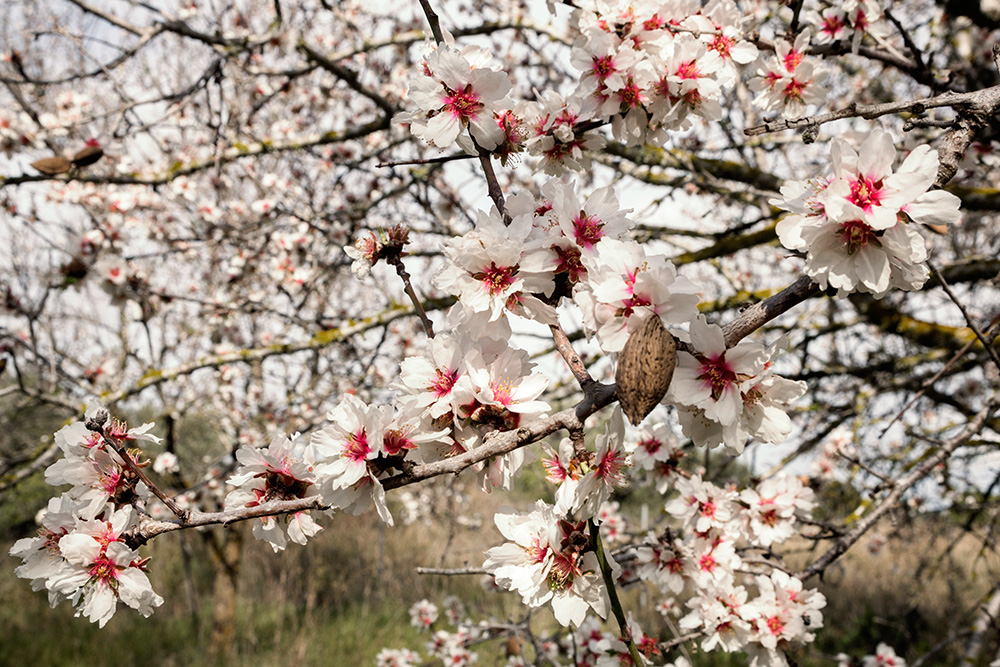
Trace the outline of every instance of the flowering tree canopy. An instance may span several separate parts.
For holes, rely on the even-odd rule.
[[[613,664],[686,664],[677,649],[745,653],[753,665],[793,665],[830,623],[817,581],[839,558],[891,517],[940,510],[996,516],[1000,357],[997,114],[1000,109],[998,17],[954,3],[874,0],[619,0],[372,3],[317,0],[9,1],[3,13],[0,73],[0,390],[9,418],[41,408],[67,423],[43,444],[0,441],[0,493],[42,470],[55,495],[38,517],[38,533],[13,544],[19,576],[103,627],[122,603],[147,617],[164,603],[143,546],[167,532],[245,521],[276,553],[303,544],[344,513],[374,512],[386,524],[412,520],[397,498],[446,474],[460,474],[482,493],[507,493],[531,469],[544,473],[545,493],[532,504],[500,510],[479,571],[530,608],[549,608],[560,631],[542,643],[527,622],[495,628],[470,625],[434,638],[432,653],[454,665],[472,662],[471,642],[497,631],[532,640],[518,660]],[[641,627],[618,592],[644,585],[676,619],[670,636]],[[172,424],[194,414],[210,416],[224,446],[204,460],[188,455]],[[656,489],[655,517],[639,528],[623,529],[615,494],[644,485]],[[851,484],[865,499],[847,520],[822,518],[824,488]],[[983,661],[989,605],[969,612],[959,654]],[[903,664],[902,647],[880,643],[853,656],[867,664]],[[409,610],[415,626],[433,627],[439,607],[425,600]],[[738,458],[752,476],[738,485],[713,464]],[[141,405],[163,417],[131,429],[121,415]],[[418,654],[387,649],[381,664],[413,664]],[[811,544],[806,558],[786,556],[791,544]]]

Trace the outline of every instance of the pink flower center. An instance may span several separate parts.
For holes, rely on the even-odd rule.
[[[867,213],[871,213],[873,206],[879,206],[883,195],[882,186],[883,184],[881,179],[876,180],[867,176],[860,176],[858,179],[851,182],[849,200]]]
[[[717,507],[714,501],[709,500],[701,505],[700,510],[701,515],[708,518],[714,518],[716,511]]]
[[[560,483],[571,476],[570,474],[557,458],[543,458],[542,463],[546,473],[546,479],[554,483]]]
[[[567,125],[574,126],[577,122],[577,115],[569,110],[564,108],[554,120],[554,125]]]
[[[567,554],[561,552],[554,555],[554,560],[548,579],[550,587],[554,590],[564,590],[570,588],[575,577],[582,575],[582,571],[577,563],[577,554],[572,552]]]
[[[760,520],[763,524],[768,526],[773,527],[778,523],[778,517],[776,509],[770,509],[761,514]]]
[[[128,435],[128,427],[127,423],[117,419],[114,419],[108,431],[108,435],[119,440],[125,440],[130,439]]]
[[[116,467],[111,467],[101,470],[98,479],[98,484],[106,493],[113,495],[116,491],[122,482],[122,474],[120,469]]]
[[[383,438],[383,447],[386,453],[390,456],[396,455],[403,450],[417,448],[417,444],[411,440],[408,436],[414,427],[410,426],[399,429],[389,430],[384,433]]]
[[[875,232],[871,227],[861,220],[852,220],[841,224],[838,232],[844,245],[847,249],[848,255],[852,255],[862,248],[871,245],[878,247],[882,245]]]
[[[513,402],[512,392],[515,387],[510,379],[504,378],[500,378],[491,380],[490,385],[493,395],[494,400],[506,408]]]
[[[825,18],[822,23],[821,32],[822,32],[828,35],[832,38],[836,38],[843,29],[845,24],[839,16],[831,16]]]
[[[602,222],[594,216],[586,216],[582,210],[573,220],[574,236],[577,244],[587,249],[590,249],[599,242],[604,235]]]
[[[623,109],[633,109],[642,105],[642,92],[638,85],[630,77],[628,83],[619,90],[617,94],[620,102]]]
[[[622,307],[618,311],[617,315],[629,318],[633,313],[635,308],[643,307],[651,305],[651,300],[648,298],[634,293],[628,300],[624,301]]]
[[[724,59],[731,57],[731,50],[735,43],[734,38],[723,35],[716,35],[713,40],[709,48],[716,50],[720,55]]]
[[[643,448],[648,454],[653,455],[659,451],[662,446],[662,442],[655,438],[648,438],[640,441],[639,446]]]
[[[371,450],[368,443],[366,430],[363,428],[358,431],[350,435],[342,452],[342,456],[356,462],[359,461],[364,461]]]
[[[602,82],[603,82],[616,71],[613,58],[612,56],[608,55],[609,56],[597,57],[592,57],[592,70],[595,76]]]
[[[498,267],[492,261],[490,267],[484,271],[474,274],[473,277],[485,284],[488,291],[491,296],[498,296],[510,286],[514,281],[514,277],[518,270],[518,266],[508,267]]]
[[[803,59],[803,53],[793,50],[791,50],[784,56],[783,63],[786,69],[789,73],[794,72]]]
[[[573,247],[563,248],[555,245],[552,248],[558,256],[559,262],[555,270],[556,273],[568,273],[568,278],[570,283],[578,283],[587,273],[586,268],[582,265],[580,249]]]
[[[695,60],[690,60],[681,63],[676,70],[676,75],[682,79],[695,79],[700,78],[701,75],[699,69]]]
[[[473,90],[470,83],[463,91],[457,92],[452,92],[444,97],[444,102],[443,109],[462,121],[468,121],[476,117],[478,113],[484,106],[480,101],[479,95]]]
[[[444,371],[440,369],[435,369],[435,377],[430,384],[429,389],[434,393],[435,397],[440,398],[449,394],[457,380],[458,374],[457,370]]]
[[[712,573],[718,564],[713,555],[710,553],[702,556],[699,560],[699,566],[702,571]]]
[[[543,562],[549,551],[549,546],[541,544],[540,540],[537,536],[532,539],[532,545],[526,549],[528,560],[532,563],[539,563]]]
[[[715,357],[700,357],[701,362],[699,379],[707,386],[711,388],[711,395],[714,400],[719,400],[725,390],[738,380],[736,374],[730,367],[725,359],[725,352]]]
[[[626,481],[624,470],[625,456],[624,452],[618,451],[608,450],[603,455],[595,470],[597,478],[604,481],[606,485],[623,486]]]
[[[665,24],[664,20],[654,14],[650,19],[645,20],[642,26],[644,31],[651,31],[661,29]]]
[[[110,586],[117,587],[117,574],[122,568],[104,554],[92,563],[89,572],[91,579],[97,581],[101,581]]]
[[[801,100],[803,95],[804,88],[808,85],[809,81],[802,81],[795,79],[791,79],[785,86],[782,93],[786,100]]]
[[[773,635],[778,635],[784,630],[785,624],[778,616],[773,616],[768,618],[766,622],[768,628]]]
[[[39,528],[37,532],[39,536],[43,539],[43,548],[53,556],[57,556],[61,553],[58,544],[59,540],[69,532],[64,528],[57,532],[44,528]]]

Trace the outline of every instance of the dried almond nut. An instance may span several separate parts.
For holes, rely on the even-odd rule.
[[[676,341],[664,327],[659,317],[651,313],[641,327],[630,335],[619,357],[616,373],[617,394],[623,411],[633,426],[637,426],[663,398],[670,384],[676,363]]]

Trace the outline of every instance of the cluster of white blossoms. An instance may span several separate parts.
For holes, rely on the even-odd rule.
[[[878,0],[847,0],[842,2],[833,3],[819,12],[810,9],[803,12],[803,20],[816,28],[816,43],[822,45],[835,43],[850,37],[852,44],[852,51],[856,52],[865,33],[869,34],[880,44],[889,34],[888,26],[883,20],[883,12]]]
[[[650,535],[648,542],[635,550],[633,568],[637,578],[654,584],[665,594],[675,596],[686,594],[688,613],[679,620],[680,628],[701,632],[703,650],[746,651],[752,658],[752,665],[785,666],[784,650],[814,640],[813,631],[822,626],[821,608],[826,605],[823,595],[813,590],[804,590],[801,581],[779,570],[753,575],[740,555],[756,549],[767,550],[794,534],[797,518],[809,518],[814,504],[812,491],[793,476],[774,477],[741,492],[718,487],[697,476],[677,479],[676,487],[680,495],[667,503],[665,511],[681,523],[680,529],[665,532],[660,536]]]
[[[34,125],[29,115],[24,112],[6,108],[0,110],[0,151],[9,157],[25,149],[33,146],[36,142]]]
[[[810,40],[810,32],[804,31],[797,36],[793,44],[778,38],[774,44],[774,55],[759,60],[755,77],[750,80],[750,88],[758,93],[753,103],[765,111],[780,111],[784,118],[795,118],[804,115],[807,105],[824,103],[828,94],[822,83],[827,75],[819,58],[806,55]]]
[[[240,465],[238,472],[229,479],[229,484],[237,487],[225,497],[225,508],[254,507],[273,500],[293,500],[317,495],[316,476],[313,470],[313,453],[305,445],[304,441],[296,437],[289,439],[282,434],[273,439],[266,449],[245,445],[237,451],[236,458]],[[268,541],[275,552],[284,550],[288,539],[303,545],[322,528],[306,512],[298,512],[279,517],[269,516],[256,520],[252,531],[256,539]],[[281,524],[287,524],[287,540]]]
[[[919,146],[908,154],[896,172],[892,171],[896,152],[891,136],[880,128],[859,140],[861,148],[859,153],[845,139],[835,138],[831,149],[832,173],[815,180],[787,182],[781,189],[782,199],[771,200],[772,204],[790,212],[777,225],[778,238],[785,247],[805,253],[805,273],[823,288],[833,287],[841,294],[858,291],[881,297],[893,288],[918,290],[928,278],[926,245],[914,223],[933,225],[956,224],[960,219],[960,198],[941,190],[930,190],[938,173],[938,152],[925,145]]]
[[[752,555],[766,553],[795,534],[800,519],[809,520],[815,504],[813,492],[795,476],[774,476],[741,491],[719,487],[697,476],[674,476],[677,496],[664,505],[673,522],[670,528],[617,552],[622,568],[605,552],[613,577],[622,583],[646,582],[662,592],[666,613],[679,616],[679,629],[699,632],[702,651],[747,652],[753,666],[788,666],[786,651],[811,642],[823,623],[824,596],[782,570],[762,568]],[[487,552],[484,566],[501,588],[516,592],[529,607],[551,605],[555,618],[565,626],[576,625],[572,635],[558,634],[536,646],[554,665],[570,659],[581,665],[632,664],[630,652],[621,637],[602,630],[590,611],[606,617],[609,602],[586,519],[601,517],[583,509],[567,512],[540,500],[530,512],[501,511],[494,520],[508,542]],[[651,659],[662,654],[656,638],[645,633],[633,617],[627,618],[632,639],[644,658]],[[409,609],[413,626],[431,629],[437,618],[437,607],[424,599]],[[554,480],[565,474],[556,458],[544,461]],[[642,433],[645,441],[662,431],[659,425]],[[618,472],[626,476],[635,470],[625,459]],[[386,651],[385,659],[398,659],[398,653]]]
[[[764,571],[748,569],[742,555],[759,549],[764,552],[792,536],[799,518],[810,518],[814,493],[793,476],[774,477],[742,492],[720,488],[697,477],[677,479],[678,496],[666,504],[665,510],[680,524],[658,536],[651,534],[645,542],[619,556],[627,565],[630,578],[651,583],[665,595],[687,597],[688,612],[679,622],[681,629],[698,631],[702,636],[702,650],[745,651],[752,657],[752,665],[785,666],[785,650],[813,641],[814,631],[822,627],[823,594],[804,589],[801,581],[780,570]],[[495,524],[510,542],[487,551],[486,570],[495,576],[497,584],[520,594],[525,604],[534,608],[550,602],[559,623],[588,627],[584,620],[590,608],[603,618],[607,611],[607,596],[584,520],[586,511],[568,516],[540,500],[530,513],[498,513]],[[594,627],[588,639],[577,644],[595,653],[592,664],[629,654],[623,643],[612,635],[602,633]],[[632,620],[632,635],[647,658],[656,650],[656,642],[645,636]],[[671,608],[680,609],[671,596]],[[614,577],[621,570],[613,564]]]
[[[633,224],[610,187],[581,198],[571,183],[553,179],[541,187],[539,196],[517,193],[502,208],[479,213],[472,231],[444,243],[442,264],[431,280],[436,289],[458,297],[422,354],[402,360],[394,404],[372,404],[348,392],[327,415],[328,424],[306,437],[277,435],[265,449],[247,444],[238,451],[225,510],[234,513],[279,501],[302,501],[302,506],[360,513],[373,504],[382,520],[392,525],[383,482],[409,465],[441,460],[484,447],[492,434],[516,431],[552,412],[543,395],[550,383],[524,350],[510,346],[512,317],[557,325],[559,308],[571,301],[581,314],[583,331],[612,359],[648,318],[657,317],[684,343],[665,402],[676,409],[681,432],[697,446],[720,447],[737,456],[750,440],[776,444],[790,434],[789,405],[804,393],[805,385],[774,374],[781,342],[726,345],[723,330],[698,312],[699,290],[667,258],[628,238]],[[560,624],[578,626],[576,647],[595,662],[623,659],[628,650],[620,639],[588,628],[588,613],[606,617],[610,605],[605,576],[616,578],[622,570],[593,533],[593,524],[623,530],[611,494],[643,476],[661,493],[680,492],[664,509],[679,525],[618,556],[632,575],[673,596],[687,595],[680,628],[701,632],[703,650],[747,651],[760,665],[785,665],[785,649],[810,642],[822,622],[823,596],[778,569],[746,570],[748,551],[769,549],[789,538],[813,507],[812,492],[793,477],[774,477],[745,490],[724,489],[680,471],[681,446],[670,429],[660,424],[630,440],[619,407],[590,447],[577,434],[546,450],[543,463],[554,492],[554,505],[540,500],[529,512],[503,511],[493,519],[507,542],[487,551],[485,566],[499,587],[513,591],[531,608],[549,604]],[[628,145],[664,142],[667,131],[686,128],[693,118],[718,119],[723,88],[737,81],[737,66],[757,61],[757,105],[793,117],[820,98],[821,69],[807,54],[809,34],[774,42],[774,53],[759,61],[756,47],[741,37],[742,16],[731,0],[664,2],[650,0],[575,8],[576,41],[570,59],[582,73],[576,90],[565,98],[549,90],[530,102],[510,100],[511,83],[483,48],[458,48],[450,38],[428,55],[408,94],[416,109],[397,118],[433,146],[489,151],[504,161],[523,150],[541,157],[546,173],[588,167],[587,153],[606,141],[593,131],[609,122],[613,136]],[[895,151],[889,134],[875,130],[858,153],[843,139],[832,142],[832,173],[816,181],[787,183],[775,205],[790,212],[776,227],[782,244],[805,255],[805,272],[822,287],[883,294],[893,287],[916,289],[927,279],[926,248],[914,225],[958,222],[958,198],[931,188],[937,173],[937,153],[918,146],[893,173]],[[129,536],[142,521],[149,492],[135,471],[145,465],[136,449],[118,453],[129,440],[152,439],[149,423],[135,430],[114,421],[98,432],[76,423],[55,434],[65,456],[46,471],[47,482],[73,487],[44,510],[39,537],[19,541],[10,552],[25,561],[16,571],[56,602],[66,598],[103,627],[120,601],[148,616],[163,600],[153,592]],[[289,541],[304,544],[321,529],[308,510],[256,519],[253,534],[281,552]],[[361,279],[379,259],[399,262],[408,239],[404,225],[365,238],[347,250]],[[838,38],[837,21],[855,35],[871,34],[877,6],[857,0],[823,13],[822,42]],[[482,489],[510,488],[529,457],[525,447],[476,463]],[[466,648],[477,633],[460,627],[458,632],[436,631],[427,650],[450,665],[470,664],[477,658]],[[305,226],[275,239],[289,258],[310,242]],[[414,625],[431,630],[439,610],[428,602],[410,609]],[[108,261],[101,270],[110,285],[128,283],[127,264]],[[282,259],[271,278],[300,281],[311,274]],[[412,664],[417,654],[403,651],[380,654],[380,665]],[[632,635],[648,658],[658,648],[632,620]],[[275,203],[261,198],[250,208],[268,216]],[[176,461],[165,460],[158,469],[175,472]]]
[[[775,444],[784,440],[792,428],[786,409],[787,405],[804,394],[806,389],[804,382],[785,379],[773,373],[772,364],[780,351],[778,342],[766,347],[758,343],[742,342],[730,348],[726,347],[721,327],[709,323],[700,315],[691,322],[690,333],[693,353],[678,351],[676,369],[666,399],[677,406],[679,419],[684,432],[695,444],[713,447],[723,444],[728,454],[739,455],[750,437],[764,443]]]
[[[64,427],[55,434],[55,440],[64,456],[45,471],[46,481],[54,486],[71,485],[71,489],[57,498],[52,498],[36,519],[40,527],[37,536],[16,541],[9,553],[25,562],[15,570],[17,576],[31,580],[33,590],[47,590],[51,606],[68,599],[77,608],[77,612],[103,627],[115,613],[119,601],[148,617],[164,600],[153,591],[146,573],[148,558],[142,558],[126,537],[139,519],[133,505],[142,503],[149,493],[134,471],[150,462],[141,460],[141,451],[131,447],[139,440],[158,442],[158,438],[148,433],[153,423],[130,430],[125,422],[109,421],[104,411],[103,432],[88,430],[84,423],[77,422]],[[111,443],[112,439],[131,459],[128,466]],[[99,410],[88,411],[88,418],[96,417]]]
[[[593,130],[610,122],[613,137],[629,146],[665,144],[669,131],[687,129],[695,117],[708,121],[720,120],[722,93],[739,79],[741,65],[753,68],[750,87],[758,93],[752,102],[764,111],[778,111],[786,118],[802,116],[808,105],[822,105],[828,95],[822,84],[827,74],[817,57],[807,55],[811,37],[808,28],[795,36],[794,43],[779,38],[762,54],[742,30],[747,18],[732,0],[711,0],[707,2],[630,1],[583,3],[572,12],[571,23],[577,34],[571,54],[571,63],[581,74],[576,88],[565,97],[552,91],[535,92],[533,101],[510,98],[511,83],[483,48],[469,46],[459,50],[450,35],[426,56],[422,73],[410,81],[409,98],[415,109],[396,118],[416,136],[441,149],[454,144],[474,153],[473,143],[495,154],[505,165],[510,156],[525,151],[540,158],[543,170],[556,176],[568,168],[582,171],[591,167],[587,152],[602,148],[607,141]],[[889,34],[877,1],[853,0],[818,11],[806,11],[804,21],[814,26],[818,45],[851,38],[855,52],[865,34],[880,42]]]
[[[457,48],[450,35],[425,58],[423,72],[410,81],[409,100],[415,108],[396,117],[416,136],[441,149],[456,144],[471,152],[475,146],[492,152],[505,164],[512,155],[525,151],[540,158],[542,168],[553,176],[568,169],[585,170],[591,165],[586,153],[604,146],[606,140],[592,130],[609,123],[613,137],[629,146],[665,143],[668,131],[688,129],[694,116],[709,121],[721,119],[723,90],[738,81],[740,67],[759,61],[758,48],[743,35],[746,18],[732,0],[712,0],[708,3],[644,1],[588,3],[574,10],[571,20],[577,35],[571,54],[571,64],[581,72],[576,89],[564,96],[551,91],[537,92],[531,101],[510,98],[511,85],[505,74],[489,62],[489,52],[476,47]],[[786,115],[796,115],[808,104],[825,100],[818,86],[823,77],[813,59],[803,63],[803,51],[809,40],[807,35],[793,48],[780,39],[775,44],[776,55],[760,60],[757,105],[766,110],[780,109]]]

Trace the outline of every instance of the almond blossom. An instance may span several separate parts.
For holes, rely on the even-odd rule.
[[[746,648],[751,657],[751,666],[756,667],[788,667],[789,663],[784,654],[786,648],[811,642],[816,638],[814,631],[823,627],[823,617],[820,611],[827,603],[823,594],[813,590],[804,590],[800,580],[776,569],[769,575],[760,575],[755,578],[759,593],[747,606],[747,617],[751,620],[754,630],[752,641]]]
[[[118,505],[130,503],[134,498],[148,498],[148,489],[128,467],[117,452],[110,448],[99,433],[90,430],[81,422],[76,422],[56,432],[56,442],[65,454],[45,470],[45,481],[53,486],[72,485],[69,495],[82,503],[77,509],[77,516],[86,519],[93,519],[103,512],[109,501]],[[152,439],[156,437],[145,433],[154,425],[146,424],[130,432],[124,422],[114,420],[108,428],[109,437],[115,437],[123,442],[139,438]],[[138,464],[137,455],[130,452],[134,464]]]
[[[312,466],[312,453],[306,446],[306,441],[294,436],[290,439],[284,435],[277,435],[265,450],[246,445],[237,450],[236,457],[240,465],[235,474],[228,480],[229,484],[237,487],[226,496],[225,503],[226,508],[253,507],[272,501],[290,500],[315,496],[319,494]],[[302,545],[322,529],[307,512],[296,512],[282,517],[267,516],[255,520],[253,530],[256,539],[269,542],[275,552],[283,551],[287,543],[285,533],[281,528],[281,524],[287,524],[288,539]]]
[[[408,649],[383,649],[376,655],[376,667],[416,667],[422,663],[422,659],[419,654]]]
[[[808,516],[814,505],[814,495],[812,489],[805,487],[797,477],[786,475],[780,475],[768,479],[753,488],[744,489],[740,494],[740,501],[746,505],[743,517],[748,529],[747,533],[752,543],[767,547],[775,543],[783,542],[794,534],[795,526],[795,518],[797,514]]]
[[[687,479],[679,479],[677,483],[678,497],[667,502],[665,508],[666,512],[676,517],[686,526],[699,533],[703,533],[711,529],[725,530],[729,522],[733,520],[736,509],[735,505],[736,493],[722,489],[709,482],[704,481],[699,474]]]
[[[604,352],[620,352],[631,332],[639,328],[649,315],[659,316],[665,323],[680,323],[692,319],[697,313],[698,289],[690,280],[678,275],[672,263],[662,256],[647,254],[645,248],[634,242],[605,238],[597,247],[597,255],[582,257],[588,273],[586,282],[578,285],[574,292],[574,300],[583,312],[584,321],[588,330],[595,333]]]
[[[621,239],[633,226],[627,215],[631,209],[621,210],[614,188],[605,187],[594,190],[582,203],[573,186],[554,179],[543,185],[542,191],[551,208],[546,214],[545,219],[554,223],[552,231],[561,233],[560,242],[552,248],[560,257],[560,266],[569,263],[578,263],[582,254],[595,255],[597,245],[605,238]],[[576,282],[580,275],[570,276],[571,282]],[[574,251],[576,257],[570,257]]]
[[[743,402],[742,394],[750,385],[751,379],[764,370],[766,350],[762,345],[755,343],[741,343],[732,348],[727,348],[721,327],[708,323],[705,317],[700,314],[691,321],[690,333],[695,354],[682,351],[677,353],[677,363],[668,394],[670,401],[702,409],[706,418],[718,422],[724,426],[734,423],[742,412]]]
[[[505,537],[511,541],[487,551],[484,568],[494,576],[499,586],[520,593],[524,604],[534,608],[551,601],[556,620],[564,626],[581,624],[590,608],[603,618],[607,616],[609,601],[598,567],[596,555],[588,549],[590,539],[585,530],[585,523],[575,523],[559,519],[552,506],[538,500],[534,510],[528,513],[497,513],[495,523]],[[609,563],[615,562],[608,554]]]
[[[750,82],[750,88],[758,93],[752,103],[765,111],[779,110],[784,118],[796,118],[804,115],[807,105],[826,103],[827,92],[820,86],[827,74],[817,58],[804,55],[810,41],[809,31],[803,31],[796,38],[793,45],[782,39],[774,40],[775,54],[759,61],[755,77]]]
[[[526,119],[526,146],[529,154],[540,157],[542,170],[549,175],[560,175],[567,169],[581,172],[591,168],[589,153],[604,148],[607,140],[589,126],[597,111],[598,101],[593,97],[582,98],[578,95],[563,98],[553,91],[546,90],[538,95],[539,101],[524,102],[518,106],[519,114]]]
[[[651,536],[647,543],[636,548],[634,552],[636,557],[636,574],[641,580],[653,582],[663,593],[671,592],[675,594],[681,593],[690,574],[687,569],[691,566],[679,542],[664,543],[661,539]]]
[[[592,461],[585,465],[585,471],[574,486],[573,502],[569,512],[581,518],[591,518],[597,515],[601,507],[610,497],[613,491],[628,484],[628,469],[631,465],[631,460],[623,449],[623,443],[625,427],[622,410],[616,405],[603,434],[597,436],[595,453]]]
[[[438,607],[428,600],[424,599],[419,601],[410,607],[409,612],[411,620],[411,625],[420,629],[425,630],[431,627],[438,618]]]
[[[49,581],[49,586],[61,596],[68,597],[78,606],[77,615],[86,615],[91,622],[97,622],[102,628],[115,613],[119,600],[148,617],[156,606],[162,605],[163,599],[153,591],[145,572],[148,559],[141,559],[136,551],[128,547],[123,540],[123,533],[134,523],[134,511],[130,508],[123,508],[114,512],[108,520],[79,520],[71,532],[59,539],[59,551],[70,567]]]
[[[720,53],[688,33],[682,33],[673,40],[670,54],[665,60],[664,66],[654,86],[653,99],[649,108],[654,122],[664,129],[685,129],[690,125],[689,116],[693,114],[708,120],[718,120],[722,113],[720,102],[721,86],[716,77],[722,70],[724,64]]]
[[[474,67],[463,52],[448,44],[442,44],[426,58],[423,75],[416,76],[410,83],[409,98],[417,106],[417,110],[397,117],[397,122],[409,123],[410,131],[416,136],[440,148],[445,148],[454,143],[465,128],[469,129],[473,137],[482,148],[492,150],[504,141],[504,134],[493,118],[511,87],[506,73],[485,67]]]
[[[757,47],[751,42],[743,38],[742,28],[747,18],[737,5],[730,0],[710,0],[699,14],[690,16],[683,24],[687,27],[694,27],[701,35],[700,39],[706,43],[710,49],[718,53],[724,65],[718,75],[721,84],[728,85],[734,84],[739,74],[737,65],[744,65],[753,62],[758,56]]]
[[[347,394],[336,407],[326,415],[331,424],[312,434],[309,444],[316,463],[313,468],[323,501],[326,505],[359,514],[373,500],[380,517],[391,526],[393,522],[385,503],[385,492],[377,476],[368,465],[384,453],[383,440],[387,417],[378,407],[368,405],[352,394]]]
[[[816,43],[822,45],[836,42],[853,34],[851,41],[853,54],[857,52],[864,34],[868,33],[881,43],[890,33],[888,26],[882,21],[883,12],[877,0],[847,0],[838,5],[824,9],[821,15],[815,11],[806,11],[803,15],[804,20],[816,27]]]
[[[894,286],[905,290],[919,289],[927,279],[927,251],[923,240],[911,222],[931,224],[954,224],[960,220],[960,200],[952,194],[941,191],[928,191],[936,178],[938,163],[937,152],[927,146],[920,146],[909,154],[896,173],[891,169],[896,156],[891,137],[883,130],[876,130],[862,140],[862,150],[859,154],[843,139],[835,139],[831,149],[833,173],[817,181],[786,183],[782,190],[783,199],[774,199],[771,203],[792,213],[777,224],[778,238],[785,247],[806,252],[805,272],[823,288],[834,287],[842,294],[857,291],[869,292],[880,298]]]
[[[907,667],[906,660],[896,654],[894,648],[883,642],[881,642],[877,645],[875,654],[866,656],[862,659],[862,667]]]
[[[492,354],[476,349],[467,352],[465,374],[461,376],[455,386],[456,400],[459,405],[458,414],[483,435],[493,430],[511,430],[518,427],[524,418],[538,418],[550,410],[548,403],[538,399],[548,386],[549,380],[545,375],[533,371],[534,365],[522,349],[507,347],[497,354]]]
[[[699,630],[703,636],[701,647],[705,652],[720,649],[726,652],[742,650],[748,643],[752,635],[751,623],[744,617],[748,593],[742,585],[733,587],[711,587],[692,597],[687,602],[687,606],[692,610],[678,621],[679,627],[686,630]]]
[[[534,294],[549,294],[554,287],[553,272],[556,266],[556,256],[552,251],[536,242],[529,241],[533,226],[532,215],[517,215],[507,227],[495,206],[488,214],[480,211],[475,229],[463,237],[448,241],[443,251],[450,264],[433,277],[435,286],[449,293],[458,295],[461,309],[489,315],[483,325],[500,319],[507,309],[530,305],[542,322],[555,323],[554,309],[540,301]],[[473,338],[485,335],[486,330],[472,331]]]
[[[80,503],[66,493],[56,498],[51,498],[45,508],[39,512],[35,522],[39,524],[36,536],[21,539],[14,543],[9,552],[11,556],[23,559],[23,563],[14,570],[18,577],[31,580],[32,590],[48,589],[49,603],[53,607],[65,597],[49,586],[49,581],[59,580],[70,573],[71,567],[62,555],[59,545],[59,540],[74,529],[77,521],[77,513]]]
[[[459,405],[455,401],[454,387],[459,378],[466,372],[464,359],[466,352],[473,343],[464,336],[455,336],[444,332],[429,340],[424,355],[408,357],[401,362],[399,381],[396,386],[405,393],[405,399],[425,411],[430,418],[437,419],[456,410]]]

